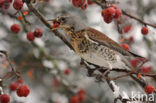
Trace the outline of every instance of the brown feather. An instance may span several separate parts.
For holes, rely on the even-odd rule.
[[[94,41],[100,43],[98,44],[103,45],[109,47],[109,48],[114,50],[126,56],[131,56],[144,58],[140,56],[131,52],[126,50],[120,46],[117,42],[114,41],[104,34],[97,30],[92,28],[88,28],[87,30],[87,34],[90,39]]]

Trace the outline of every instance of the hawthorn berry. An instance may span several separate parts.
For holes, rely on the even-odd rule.
[[[69,75],[70,73],[70,69],[68,68],[64,70],[64,74]]]
[[[147,35],[148,33],[148,28],[147,27],[143,27],[141,30],[141,32],[143,35]]]
[[[123,27],[123,31],[124,33],[128,33],[132,28],[132,26],[130,25],[126,25],[128,26]]]
[[[16,81],[16,83],[21,84],[25,83],[24,82],[22,78],[21,77],[17,79],[19,80]]]
[[[53,85],[57,87],[58,86],[60,85],[60,80],[59,80],[56,78],[54,78],[53,83]]]
[[[133,67],[137,67],[137,66],[139,62],[137,59],[134,59],[130,60],[130,62]]]
[[[34,41],[35,37],[33,32],[28,32],[27,35],[27,39],[30,41]]]
[[[53,25],[52,29],[53,27],[53,29],[57,28],[60,24],[59,22],[54,22]]]
[[[2,8],[7,9],[10,7],[10,2],[11,4],[10,0],[4,0],[4,2]]]
[[[134,41],[134,40],[133,36],[132,36],[128,38],[128,42],[130,43]]]
[[[19,97],[27,97],[29,95],[30,91],[29,87],[26,85],[23,85],[19,86],[19,87],[16,92]]]
[[[87,8],[87,4],[85,4],[81,6],[82,11],[83,10],[86,10]]]
[[[126,50],[129,51],[130,49],[128,44],[124,43],[120,45]]]
[[[149,84],[150,85],[145,86],[145,88],[144,88],[146,93],[150,94],[154,92],[154,86]]]
[[[85,96],[85,91],[82,89],[78,91],[78,97],[79,101],[83,102],[85,100],[86,94]]]
[[[0,96],[0,103],[9,103],[10,101],[10,96],[7,94],[3,94],[1,95]]]
[[[11,91],[13,91],[17,90],[17,89],[19,86],[19,84],[15,82],[12,82],[9,87]]]
[[[43,30],[39,28],[36,28],[34,32],[34,36],[37,37],[41,37],[43,33]]]
[[[14,9],[18,10],[22,9],[23,5],[23,1],[21,0],[14,0],[13,5]]]
[[[73,96],[70,98],[70,103],[79,103],[79,99],[77,95]]]
[[[150,66],[148,67],[142,67],[141,69],[142,73],[150,73],[150,72],[152,69],[152,67]]]
[[[13,24],[11,27],[11,31],[14,33],[19,33],[21,28],[20,27],[18,24]]]
[[[88,2],[88,5],[90,5],[94,4],[92,1],[88,0],[87,4]]]
[[[0,8],[2,8],[4,3],[4,0],[0,0]]]
[[[122,15],[122,11],[118,9],[117,8],[115,14],[114,18],[117,19]]]
[[[85,4],[86,0],[72,0],[72,4],[76,7],[78,7],[76,8],[80,7]]]
[[[115,11],[117,11],[112,7],[110,7],[106,9],[106,15],[110,16],[114,16],[115,15]]]

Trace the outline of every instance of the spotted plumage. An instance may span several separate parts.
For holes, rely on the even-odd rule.
[[[69,15],[64,15],[57,17],[55,21],[56,21],[60,23],[60,26],[57,28],[62,28],[65,32],[69,41],[77,54],[82,58],[88,62],[104,67],[106,67],[110,69],[115,68],[128,69],[133,68],[128,61],[126,57],[141,57],[137,55],[124,49],[117,43],[108,37],[104,34],[97,30],[89,27],[87,26],[76,18],[76,17]]]

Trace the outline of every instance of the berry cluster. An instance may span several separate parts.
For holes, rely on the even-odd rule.
[[[8,9],[9,8],[11,3],[12,3],[12,0],[0,0],[0,9]],[[19,10],[22,9],[23,5],[23,1],[21,0],[14,0],[13,5],[13,6],[15,10]]]
[[[16,82],[12,82],[9,87],[10,91],[16,91],[16,94],[20,97],[27,97],[29,95],[30,91],[29,87],[28,86],[23,84],[24,82],[20,77]],[[10,96],[7,94],[1,94],[0,97],[0,103],[9,103],[10,101]]]
[[[82,89],[78,91],[78,93],[70,98],[70,103],[81,103],[85,101],[86,95],[84,90]]]
[[[30,91],[29,87],[27,85],[23,85],[24,81],[20,78],[15,82],[12,82],[9,87],[10,89],[10,91],[16,91],[16,94],[20,97],[27,97],[29,95]]]
[[[36,28],[34,32],[28,32],[27,35],[27,39],[30,41],[34,41],[35,37],[40,38],[41,37],[43,33],[42,29],[38,28]]]
[[[110,7],[103,10],[102,9],[102,14],[103,18],[106,23],[111,23],[113,19],[117,19],[122,15],[122,11],[115,5],[111,5]]]
[[[87,7],[87,5],[92,5],[94,3],[92,2],[88,0],[87,0],[88,2],[86,4],[86,0],[72,0],[72,4],[77,8],[81,7],[82,10],[85,10]]]

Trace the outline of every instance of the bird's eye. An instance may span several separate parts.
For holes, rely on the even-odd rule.
[[[65,19],[66,18],[61,18],[61,22],[62,20],[64,23]]]

